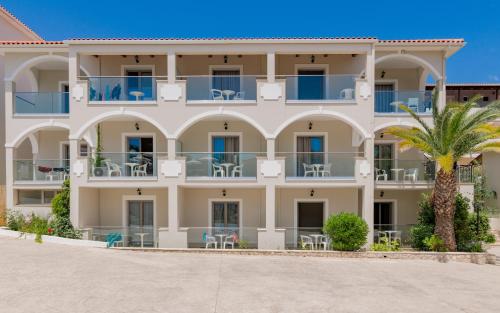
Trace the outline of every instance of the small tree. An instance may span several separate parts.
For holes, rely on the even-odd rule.
[[[323,229],[324,233],[330,237],[333,250],[348,251],[354,251],[358,250],[367,243],[368,227],[367,223],[361,218],[355,214],[351,213],[342,212],[338,214],[330,216],[326,222]]]
[[[61,192],[56,195],[52,201],[52,209],[53,219],[51,222],[51,227],[55,236],[70,238],[79,239],[81,238],[81,234],[78,230],[74,229],[70,219],[70,180],[65,180],[63,184]]]

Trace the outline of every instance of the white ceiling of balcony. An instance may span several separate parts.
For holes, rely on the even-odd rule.
[[[35,68],[37,68],[39,70],[67,70],[68,68],[68,64],[64,62],[56,61],[47,61],[49,62],[44,62],[36,65]]]

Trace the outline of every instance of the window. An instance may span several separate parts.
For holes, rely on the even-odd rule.
[[[138,100],[153,100],[153,85],[152,70],[150,69],[146,70],[128,69],[125,72],[126,76],[127,76],[125,89],[126,91],[126,96],[129,101]],[[143,94],[141,96],[137,96],[134,92],[139,92]]]
[[[393,219],[393,202],[374,202],[374,225],[375,229],[382,230],[392,230],[394,222]]]
[[[137,163],[141,165],[147,164],[146,168],[146,172],[149,176],[153,174],[153,163],[154,141],[153,137],[129,136],[131,137],[126,137],[126,143],[127,161]],[[130,173],[126,175],[132,175]],[[126,169],[129,171],[131,169]]]
[[[50,205],[52,200],[58,192],[54,190],[18,190],[18,198],[17,205]]]
[[[309,70],[304,69],[297,71],[298,77],[298,96],[297,94],[299,100],[318,100],[325,99],[325,70]]]
[[[324,164],[325,154],[324,156],[325,151],[324,136],[297,136],[296,143],[297,162],[296,166],[297,170],[297,176],[304,176],[305,172],[304,164],[307,165],[320,164]]]
[[[239,136],[213,136],[211,140],[212,140],[212,147],[213,157],[217,162],[222,163],[227,163],[229,162],[235,164],[239,164],[239,159],[238,161],[240,146],[240,140]]]
[[[214,232],[221,231],[233,230],[237,231],[239,227],[239,202],[230,201],[228,202],[213,202],[211,210],[212,210],[212,227],[216,228]]]
[[[128,208],[128,225],[132,233],[145,233],[149,234],[145,236],[143,244],[146,246],[153,246],[154,244],[153,232],[154,224],[154,202],[151,200],[131,200],[127,202]],[[131,236],[129,239],[129,245],[134,246],[140,246],[140,239],[135,236]]]
[[[375,83],[375,100],[376,112],[381,113],[388,113],[393,112],[397,109],[391,105],[395,100],[395,88],[393,83]]]
[[[227,97],[233,96],[237,93],[241,91],[240,78],[241,73],[239,69],[215,70],[215,68],[212,72],[212,89],[216,89],[222,91],[228,90],[235,93],[228,94]]]
[[[390,178],[393,173],[391,170],[394,166],[394,162],[395,162],[393,154],[394,152],[394,144],[382,144],[378,143],[380,144],[375,144],[374,149],[374,158],[375,168],[380,170],[384,170],[388,176]]]
[[[87,157],[89,155],[89,151],[88,144],[84,143],[81,143],[80,146],[80,156],[83,157]]]

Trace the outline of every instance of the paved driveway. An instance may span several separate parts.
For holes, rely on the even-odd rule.
[[[173,312],[177,313],[190,312],[371,312],[500,312],[500,266],[453,263],[445,264],[429,261],[332,259],[322,258],[281,256],[275,257],[152,253],[73,247],[0,237],[0,312]]]

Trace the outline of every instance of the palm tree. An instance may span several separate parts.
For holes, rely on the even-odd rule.
[[[477,95],[464,103],[455,102],[446,104],[444,108],[440,109],[434,104],[432,110],[433,125],[427,124],[412,110],[401,103],[399,107],[411,115],[416,121],[420,127],[407,128],[399,127],[391,127],[387,132],[402,140],[399,145],[402,150],[416,148],[437,162],[438,169],[431,198],[431,202],[434,208],[436,221],[435,232],[444,242],[449,251],[456,251],[454,227],[455,200],[457,192],[457,181],[455,174],[458,160],[467,154],[491,151],[500,152],[500,127],[491,123],[500,117],[500,101],[496,101],[478,110],[473,110],[481,96]],[[439,95],[436,91],[433,96],[433,103],[436,104]]]

